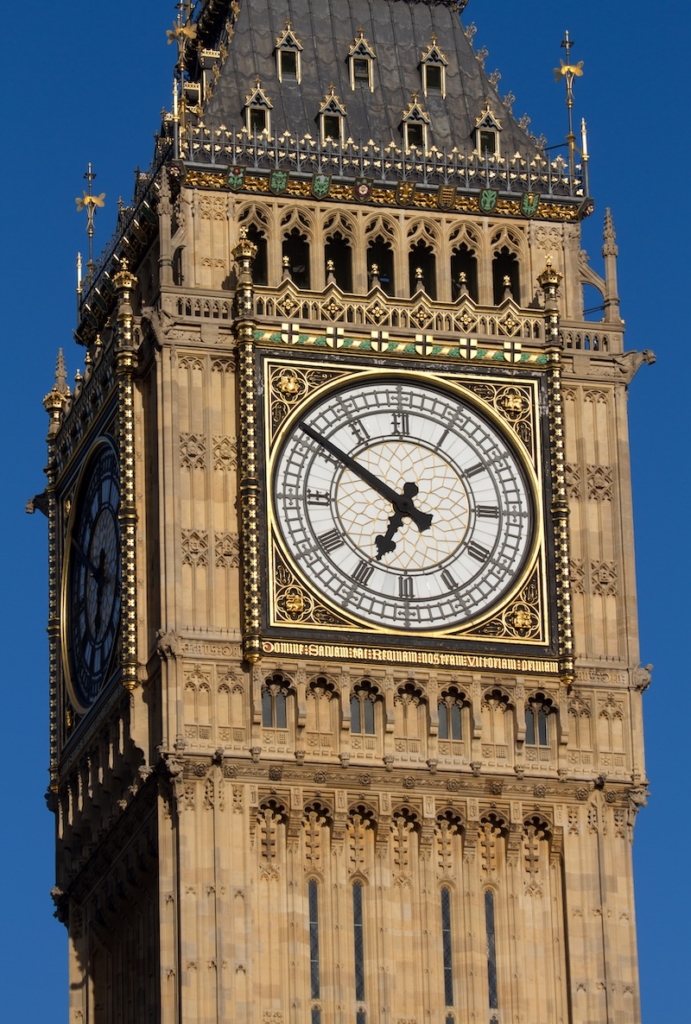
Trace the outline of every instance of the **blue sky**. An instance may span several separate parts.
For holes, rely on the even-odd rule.
[[[113,0],[72,0],[66,7],[39,0],[30,9],[13,4],[5,12],[5,153],[2,350],[7,378],[0,403],[4,491],[0,509],[5,547],[1,593],[4,728],[0,746],[3,792],[0,876],[3,880],[0,974],[4,1019],[29,1024],[67,1021],[66,947],[64,929],[52,918],[53,822],[42,801],[47,781],[46,523],[43,517],[23,514],[26,499],[44,488],[46,417],[40,401],[51,385],[57,347],[64,347],[70,376],[84,363],[71,335],[75,322],[75,253],[85,249],[84,219],[74,211],[88,160],[97,172],[95,191],[106,193],[106,209],[97,215],[97,252],[111,235],[119,196],[130,199],[136,166],[148,166],[161,108],[169,103],[173,53],[164,39],[175,13],[171,0],[124,5]],[[552,72],[563,53],[559,45],[567,27],[575,41],[573,59],[585,61],[585,76],[577,81],[576,114],[589,120],[592,191],[597,209],[585,228],[584,245],[599,270],[604,206],[612,207],[620,251],[619,278],[628,349],[653,348],[659,361],[643,367],[631,386],[629,399],[643,663],[655,663],[654,682],[645,696],[647,756],[652,798],[638,820],[634,849],[644,1022],[688,1019],[690,888],[685,866],[691,831],[682,790],[687,738],[673,735],[671,716],[684,723],[688,664],[681,651],[688,630],[689,529],[688,385],[681,371],[690,341],[684,298],[689,288],[686,254],[681,252],[689,226],[687,191],[689,137],[684,118],[688,93],[686,62],[691,12],[683,0],[583,0],[550,5],[518,4],[509,0],[471,0],[463,21],[477,23],[476,47],[488,47],[487,70],[501,70],[500,92],[516,94],[514,112],[532,117],[531,130],[557,144],[567,132],[563,93]]]

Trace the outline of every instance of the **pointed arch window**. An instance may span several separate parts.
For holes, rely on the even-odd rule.
[[[288,684],[282,676],[275,675],[266,680],[262,690],[262,724],[264,728],[287,729]]]
[[[335,87],[331,85],[329,91],[324,98],[319,110],[320,135],[323,143],[330,141],[342,144],[344,136],[344,123],[347,110],[335,93]]]
[[[492,110],[490,105],[490,101],[486,100],[484,109],[476,120],[475,127],[475,148],[482,158],[500,157],[500,134],[502,130],[502,126]]]
[[[351,733],[370,735],[375,735],[375,711],[376,695],[366,687],[359,687],[353,691],[350,701],[351,723]]]
[[[301,82],[301,53],[303,49],[301,42],[294,33],[290,21],[288,20],[284,31],[276,40],[275,49],[277,65],[277,74],[280,82],[292,81]]]
[[[271,127],[271,112],[273,105],[261,87],[261,82],[258,76],[255,80],[255,88],[253,92],[247,95],[244,109],[246,129],[250,135],[266,133],[270,135]]]
[[[430,123],[430,118],[419,103],[417,93],[413,93],[411,102],[403,114],[402,121],[402,127],[406,151],[415,148],[426,152],[427,146],[428,127]]]
[[[526,707],[526,745],[545,747],[550,747],[550,732],[549,721],[552,702],[541,694],[537,695],[529,701]]]
[[[361,27],[349,51],[348,58],[351,90],[355,89],[358,84],[366,87],[372,92],[374,88],[374,82],[373,69],[376,56],[374,51],[364,36],[364,31]]]
[[[423,91],[425,96],[436,93],[440,94],[444,99],[446,95],[446,68],[449,62],[438,45],[436,35],[433,35],[430,45],[422,55],[420,66]]]
[[[462,701],[449,697],[440,702],[438,706],[439,720],[439,727],[438,734],[440,739],[459,740],[463,739],[462,732]]]

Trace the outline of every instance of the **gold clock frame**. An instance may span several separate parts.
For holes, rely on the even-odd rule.
[[[264,449],[263,454],[267,519],[266,542],[267,613],[264,632],[274,637],[287,634],[311,639],[317,631],[327,631],[334,639],[347,634],[367,644],[390,645],[438,646],[440,641],[453,644],[548,650],[555,645],[554,628],[550,621],[547,570],[548,541],[544,512],[546,500],[545,459],[539,412],[540,374],[494,374],[484,369],[474,373],[442,363],[430,368],[393,365],[375,367],[342,359],[335,363],[317,359],[297,360],[263,350],[260,354],[263,390]],[[520,460],[529,483],[535,516],[531,547],[518,577],[497,603],[470,621],[446,630],[399,630],[390,626],[379,627],[345,611],[311,586],[283,544],[273,508],[272,485],[275,459],[289,430],[308,408],[351,381],[394,377],[438,386],[476,408],[494,426]]]

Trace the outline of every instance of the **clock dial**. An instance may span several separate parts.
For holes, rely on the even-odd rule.
[[[119,503],[119,477],[116,453],[109,442],[102,440],[91,460],[79,486],[67,537],[64,621],[66,625],[63,642],[73,699],[79,711],[85,711],[92,705],[107,679],[111,669],[120,616],[120,554],[118,517]]]
[[[527,471],[515,447],[498,426],[458,393],[408,377],[360,380],[328,394],[293,421],[273,461],[273,501],[275,518],[287,553],[306,578],[328,600],[359,620],[393,629],[434,632],[456,627],[489,612],[515,584],[527,561],[534,539],[533,489]]]

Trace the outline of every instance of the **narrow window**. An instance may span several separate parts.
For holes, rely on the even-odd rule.
[[[352,251],[347,239],[342,236],[340,232],[336,232],[334,236],[328,239],[325,246],[325,258],[327,262],[327,272],[329,260],[333,265],[333,271],[338,287],[345,292],[352,292]]]
[[[544,709],[540,709],[537,713],[538,725],[538,741],[540,746],[548,746],[548,722],[547,715]]]
[[[281,76],[282,80],[289,79],[297,79],[297,52],[293,50],[283,50],[278,52],[280,53]]]
[[[374,701],[371,696],[368,695],[364,701],[365,734],[373,735],[375,732],[375,725],[374,716],[375,712]]]
[[[282,245],[282,256],[288,259],[288,265],[290,269],[290,276],[298,289],[310,289],[310,252],[308,240],[297,228],[293,228],[291,232],[284,237]]]
[[[526,744],[549,747],[548,716],[547,711],[530,703],[526,711]]]
[[[311,999],[320,999],[320,975],[319,952],[318,909],[318,887],[316,881],[310,880],[308,889],[309,905],[309,932],[310,954],[310,973]],[[313,1011],[313,1022],[314,1020],[314,1009]]]
[[[370,76],[369,65],[370,67],[370,62],[368,58],[353,58],[353,75],[355,81],[363,81],[369,84]]]
[[[495,253],[492,266],[493,278],[494,304],[499,305],[504,299],[507,285],[505,278],[509,279],[508,286],[515,301],[520,304],[520,292],[519,265],[516,255],[510,252],[505,245],[500,251]]]
[[[461,244],[453,253],[451,259],[451,272],[454,301],[462,294],[468,294],[473,301],[478,302],[478,283],[477,260],[474,253],[465,244]]]
[[[311,1024],[321,1024],[321,1009],[318,1007],[313,1007],[311,1011]]]
[[[367,251],[368,274],[371,280],[375,275],[378,279],[380,287],[387,294],[393,296],[394,292],[394,275],[393,252],[390,244],[379,234],[370,244]],[[377,273],[373,274],[375,266]]]
[[[407,148],[409,149],[415,147],[420,148],[424,148],[424,128],[423,124],[413,123],[408,123],[406,126],[406,134]]]
[[[273,701],[271,692],[267,689],[262,692],[262,725],[269,728],[273,727]]]
[[[479,132],[480,138],[480,153],[482,157],[492,157],[496,154],[497,144],[497,137],[495,132],[483,130]]]
[[[266,111],[259,108],[250,108],[248,113],[249,117],[249,129],[250,133],[262,133],[266,128]]]
[[[444,887],[441,891],[442,944],[443,952],[444,986],[445,1006],[454,1006],[453,988],[451,924],[450,890]]]
[[[363,733],[371,735],[375,735],[375,704],[374,697],[365,690],[358,690],[351,697],[350,705],[351,711],[351,733]]]
[[[462,740],[461,719],[461,706],[456,702],[454,702],[451,707],[451,740]]]
[[[440,739],[449,739],[449,709],[446,703],[442,702],[438,705],[439,719],[439,732],[438,734]]]
[[[491,890],[485,890],[485,905],[487,949],[488,984],[489,1006],[490,1010],[498,1009],[497,976],[495,934],[495,918],[494,895]]]
[[[268,262],[267,241],[262,231],[255,224],[250,224],[247,230],[247,236],[257,247],[257,255],[254,261],[252,275],[254,283],[258,285],[268,285]]]
[[[323,136],[325,141],[329,139],[336,141],[340,141],[341,137],[341,116],[325,114],[323,117]]]
[[[362,732],[361,709],[360,698],[354,694],[350,699],[351,719],[351,732],[360,734]]]
[[[356,881],[353,885],[353,910],[354,944],[355,982],[355,997],[358,1002],[363,1002],[365,998],[364,951],[364,938],[362,884]],[[364,1010],[359,1010],[357,1016],[358,1024],[364,1024],[365,1017]]]
[[[275,728],[284,729],[287,727],[286,702],[286,695],[283,690],[279,690],[274,696],[275,718]]]
[[[425,83],[426,91],[442,91],[442,67],[439,65],[431,65],[425,65]]]
[[[409,284],[411,297],[415,294],[418,284],[418,270],[422,272],[422,280],[425,291],[430,298],[436,299],[436,260],[433,250],[421,238],[409,251]]]

